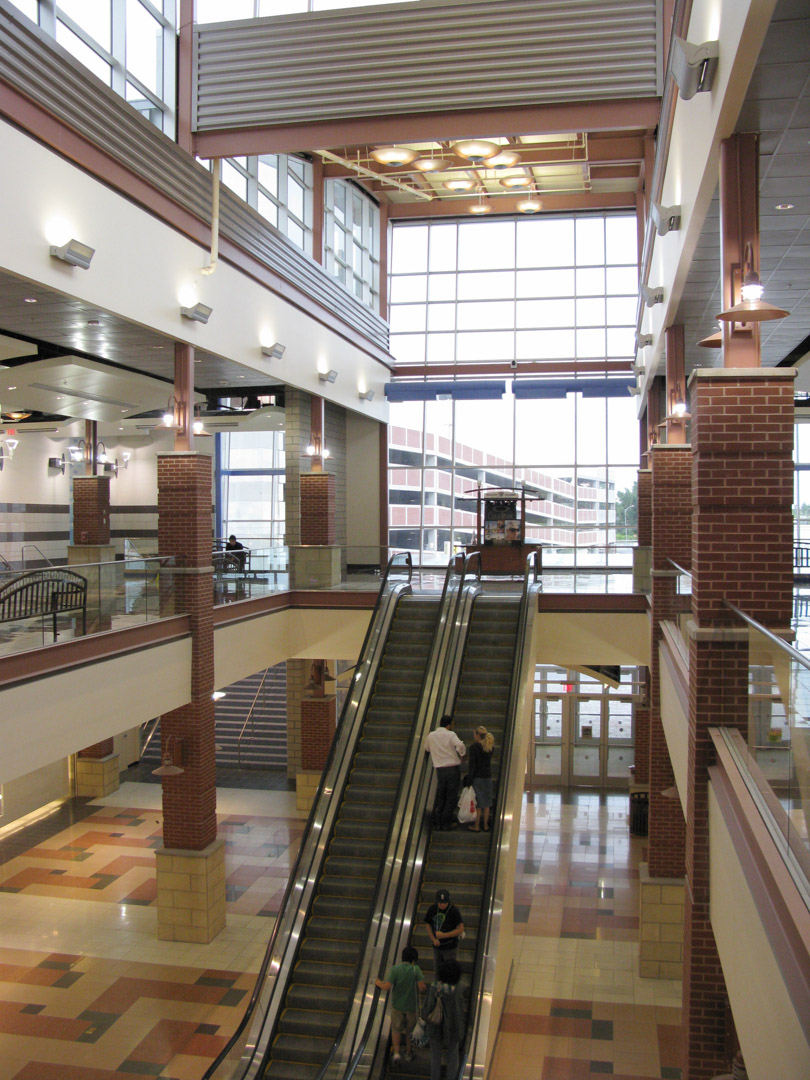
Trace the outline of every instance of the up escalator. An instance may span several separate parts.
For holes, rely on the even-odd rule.
[[[414,739],[414,726],[437,621],[440,600],[405,594],[398,602],[351,762],[350,769],[315,889],[315,897],[302,930],[296,958],[265,1059],[264,1076],[278,1080],[314,1080],[331,1053],[351,1003],[374,898],[383,869],[407,749]]]

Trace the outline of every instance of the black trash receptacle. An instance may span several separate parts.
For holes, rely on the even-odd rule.
[[[637,836],[646,837],[648,833],[649,793],[645,791],[643,792],[630,792],[630,834]]]

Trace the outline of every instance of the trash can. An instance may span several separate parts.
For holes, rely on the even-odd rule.
[[[648,832],[649,795],[647,791],[630,792],[630,833],[635,836],[646,837]]]

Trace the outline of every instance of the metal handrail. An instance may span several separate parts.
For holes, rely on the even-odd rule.
[[[238,768],[241,768],[241,744],[247,726],[250,721],[251,727],[252,739],[255,735],[255,731],[252,720],[254,710],[260,694],[264,686],[269,669],[268,667],[263,674],[260,683],[239,734],[237,742],[237,750]]]
[[[810,659],[790,645],[771,631],[767,629],[751,617],[746,614],[730,601],[725,600],[723,604],[744,622],[786,653],[794,660],[804,667],[810,670]]]
[[[354,676],[345,700],[337,735],[333,742],[311,809],[300,848],[288,879],[278,918],[275,922],[250,999],[240,1022],[224,1048],[204,1073],[203,1079],[257,1076],[265,1053],[268,1031],[273,1025],[272,1009],[280,1007],[278,999],[288,976],[304,916],[312,899],[315,879],[325,853],[325,842],[337,811],[339,799],[335,797],[342,789],[358,734],[357,721],[367,704],[379,656],[379,645],[390,622],[395,601],[406,591],[410,591],[411,565],[409,553],[394,553],[389,561],[361,649]],[[405,555],[409,580],[389,585],[389,579],[400,568],[395,564]],[[243,1049],[237,1049],[251,1024]]]
[[[26,549],[32,549],[37,552],[48,568],[56,565],[49,559],[48,559],[37,545],[33,543],[22,544],[21,550],[22,564],[22,569],[26,571]]]

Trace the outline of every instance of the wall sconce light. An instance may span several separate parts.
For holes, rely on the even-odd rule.
[[[672,231],[678,231],[680,226],[681,214],[681,209],[680,205],[676,205],[668,207],[663,206],[651,201],[650,208],[650,214],[656,229],[658,235],[663,236]]]
[[[638,386],[627,386],[628,392],[631,396],[636,396],[640,395],[641,391]]]
[[[117,458],[112,461],[108,460],[103,463],[103,469],[106,474],[111,474],[117,478],[119,471],[119,463]]]
[[[184,425],[182,421],[184,413],[183,404],[173,394],[168,400],[166,409],[162,416],[162,425],[167,429],[174,430],[181,433],[184,431]]]
[[[325,683],[328,681],[336,681],[334,676],[330,673],[327,661],[321,659],[312,661],[311,667],[310,678],[305,687],[305,691],[315,697],[321,697],[325,696]]]
[[[646,375],[646,366],[642,364],[635,364],[633,368],[633,372],[637,377]]]
[[[338,375],[338,371],[331,369],[326,372],[319,372],[319,381],[325,383],[334,383]]]
[[[96,459],[99,464],[106,465],[110,463],[110,459],[107,453],[105,444],[100,440],[96,445]]]
[[[122,463],[125,470],[128,468],[128,464],[133,452],[126,450],[122,452]]]
[[[68,448],[68,452],[70,456],[71,462],[76,463],[80,462],[85,457],[86,451],[86,444],[85,440],[80,438],[75,444],[71,444]]]
[[[185,770],[182,766],[183,758],[183,740],[171,733],[167,739],[162,755],[162,762],[160,766],[152,771],[152,775],[158,776],[162,778],[169,777],[175,777],[183,774]],[[176,764],[179,759],[180,764]]]
[[[282,344],[277,342],[270,346],[262,346],[261,351],[263,355],[272,358],[280,359],[283,355],[286,347]]]
[[[72,238],[64,246],[50,245],[50,255],[73,266],[88,270],[95,253],[95,249]]]
[[[751,243],[746,243],[744,254],[744,276],[739,290],[741,299],[728,310],[720,313],[716,317],[721,321],[744,324],[783,319],[790,313],[771,304],[762,299],[763,287],[758,275],[753,267],[753,249]]]
[[[50,457],[48,460],[48,468],[50,469],[59,470],[63,475],[65,474],[67,463],[64,451],[60,457]]]
[[[305,453],[311,457],[320,457],[325,460],[330,457],[330,452],[326,447],[322,447],[320,438],[313,434],[310,443],[306,448]]]
[[[8,438],[4,440],[7,453],[9,460],[13,459],[14,451],[18,444],[18,440],[15,438]]]
[[[719,53],[719,41],[715,40],[705,42],[699,45],[693,45],[682,38],[675,36],[673,40],[671,71],[679,90],[679,96],[685,100],[689,100],[697,93],[711,91],[717,66]]]
[[[368,401],[372,401],[374,397],[374,391],[369,389],[367,390],[358,392],[358,396],[360,400]]]
[[[190,307],[181,307],[181,315],[188,320],[195,321],[206,324],[208,321],[213,309],[205,304],[199,302]]]
[[[641,294],[647,307],[652,307],[663,302],[664,296],[664,291],[663,286],[651,286],[641,284]]]
[[[192,425],[193,434],[197,437],[211,437],[211,432],[205,430],[201,412],[201,406],[199,403],[195,403],[194,408],[194,417]]]
[[[653,341],[653,335],[649,334],[641,334],[636,331],[635,338],[637,350],[650,346]]]

